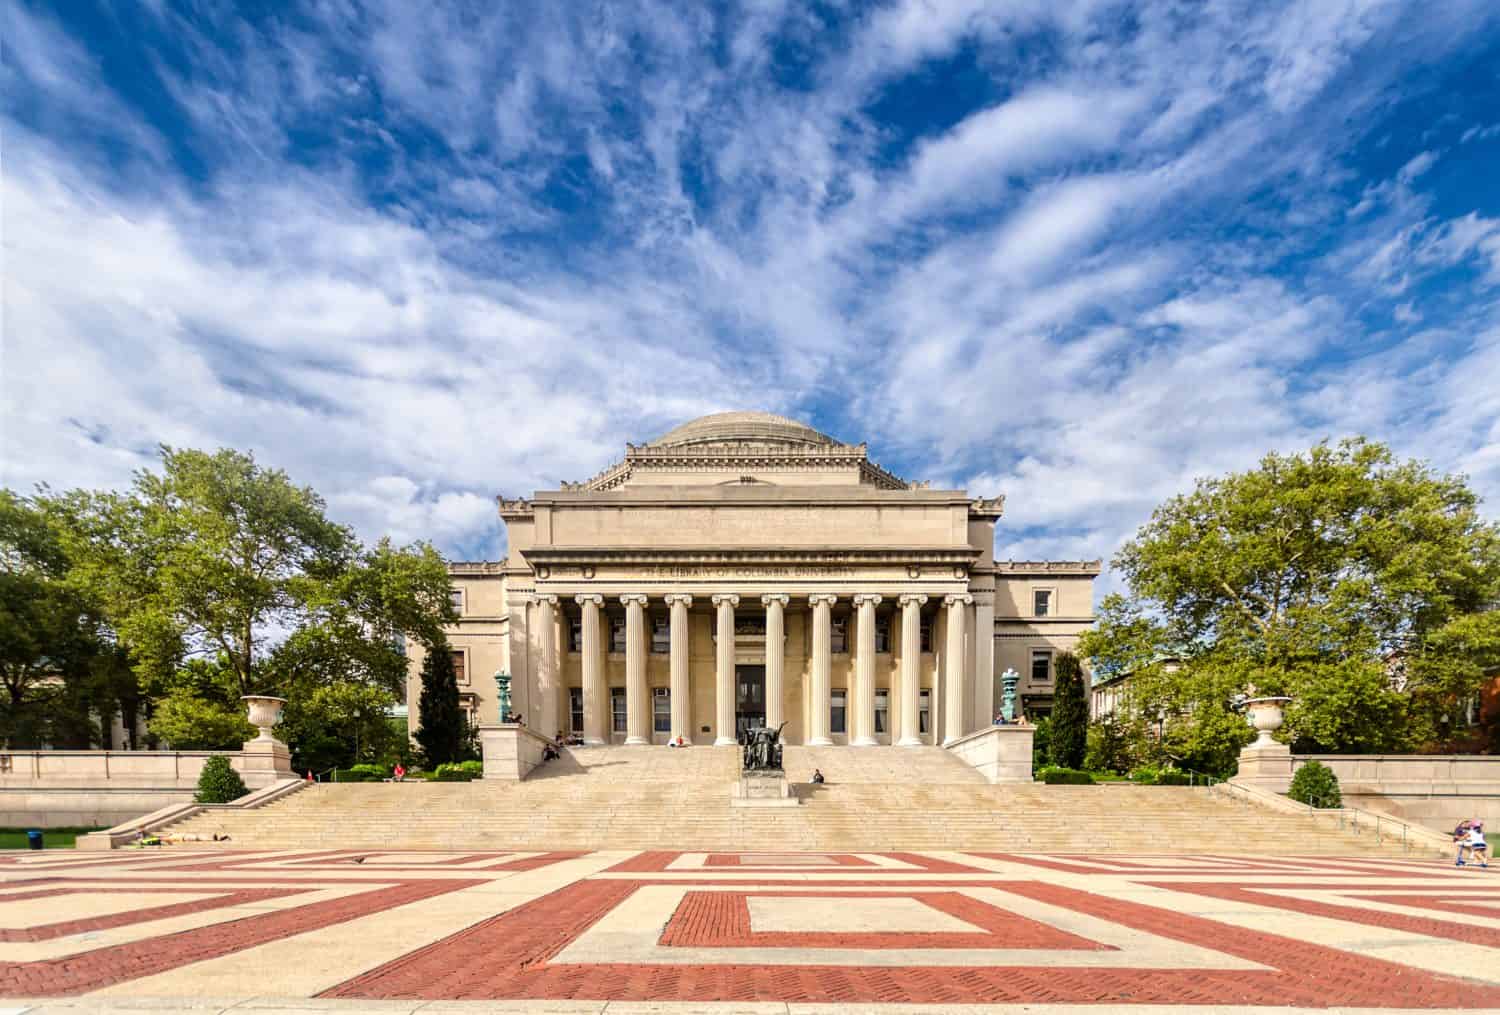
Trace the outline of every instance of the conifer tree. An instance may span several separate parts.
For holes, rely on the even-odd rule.
[[[1080,768],[1085,756],[1087,745],[1088,703],[1082,667],[1077,656],[1070,652],[1064,652],[1057,657],[1055,664],[1056,683],[1051,724],[1050,752],[1052,764],[1066,768]]]
[[[422,689],[419,704],[419,726],[416,736],[428,768],[460,760],[468,737],[467,721],[460,706],[456,674],[449,645],[444,639],[428,646],[421,672]]]

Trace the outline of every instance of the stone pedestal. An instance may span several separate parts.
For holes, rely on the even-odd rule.
[[[945,748],[976,769],[991,783],[1032,783],[1032,754],[1034,726],[1017,725],[991,726],[946,744]]]
[[[247,787],[252,790],[263,788],[283,779],[295,777],[290,761],[290,751],[286,744],[274,738],[263,736],[244,743],[239,757],[234,760],[234,766],[240,773]]]
[[[780,807],[797,806],[800,801],[794,793],[784,773],[774,772],[743,773],[731,789],[731,806],[736,807]]]
[[[1273,741],[1268,744],[1254,743],[1242,750],[1239,756],[1237,774],[1229,781],[1278,794],[1285,794],[1289,791],[1294,767],[1289,746]]]
[[[543,761],[545,750],[550,743],[548,739],[518,724],[481,724],[480,737],[484,780],[520,781]]]

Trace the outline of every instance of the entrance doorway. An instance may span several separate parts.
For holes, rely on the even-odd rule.
[[[736,735],[743,734],[746,730],[765,725],[765,667],[761,665],[737,665],[736,670]]]

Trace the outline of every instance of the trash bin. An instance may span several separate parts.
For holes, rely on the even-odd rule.
[[[30,849],[35,850],[40,850],[44,848],[43,834],[41,830],[33,829],[27,831],[28,844]]]

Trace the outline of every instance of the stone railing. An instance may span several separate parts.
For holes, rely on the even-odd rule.
[[[481,724],[480,735],[484,780],[520,781],[542,763],[547,748],[552,742],[546,737],[518,724]]]
[[[1331,769],[1337,777],[1345,804],[1386,812],[1440,831],[1451,830],[1461,819],[1479,818],[1492,828],[1500,819],[1500,756],[1470,755],[1294,755],[1291,759],[1293,770],[1315,760]]]

